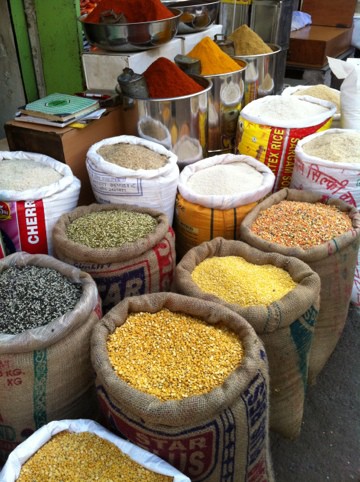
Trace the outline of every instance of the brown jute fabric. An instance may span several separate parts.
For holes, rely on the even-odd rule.
[[[53,241],[55,257],[90,274],[96,282],[102,301],[103,312],[105,313],[119,302],[126,297],[170,290],[172,286],[176,260],[175,245],[175,236],[166,214],[155,210],[136,206],[117,204],[92,204],[88,206],[81,206],[70,212],[61,216],[53,230]],[[106,211],[107,210],[122,210],[148,214],[156,219],[158,223],[154,231],[147,236],[131,243],[127,243],[117,248],[92,248],[72,241],[66,234],[67,226],[76,219],[92,212]]]
[[[219,237],[191,249],[182,259],[177,266],[175,276],[176,289],[179,293],[219,303],[231,309],[242,316],[250,323],[264,343],[269,362],[270,386],[270,428],[285,437],[294,438],[300,434],[307,383],[310,351],[320,300],[320,278],[309,266],[296,258],[273,253],[265,253],[240,241],[232,241]],[[255,265],[273,265],[286,271],[298,285],[281,299],[268,305],[256,305],[247,307],[227,302],[217,296],[203,292],[192,279],[191,275],[196,266],[209,257],[238,256]]]
[[[240,228],[240,239],[263,252],[273,252],[289,256],[293,256],[303,261],[320,276],[321,283],[320,298],[320,307],[310,354],[309,375],[309,383],[313,384],[334,350],[341,335],[347,318],[360,240],[360,215],[355,208],[339,199],[326,199],[321,194],[286,188],[273,194],[261,202],[245,217]],[[288,247],[274,243],[268,242],[255,235],[251,230],[251,226],[261,211],[283,200],[289,200],[314,203],[321,202],[336,206],[342,211],[347,213],[352,221],[352,229],[342,235],[322,244],[305,250],[299,247]]]
[[[89,275],[50,256],[41,254],[33,255],[21,252],[10,255],[0,261],[0,272],[12,266],[21,266],[32,265],[53,268],[71,280],[82,285],[83,293],[75,308],[59,318],[42,327],[31,329],[15,335],[0,334],[0,417],[2,428],[0,438],[0,463],[4,462],[11,451],[34,431],[53,420],[84,418],[93,418],[97,416],[97,409],[94,374],[90,358],[90,337],[93,327],[101,317],[101,306],[96,284]]]
[[[269,450],[268,423],[268,364],[263,344],[249,323],[238,314],[218,304],[169,292],[126,298],[107,313],[93,331],[91,342],[91,356],[96,375],[97,392],[105,425],[122,436],[156,454],[176,467],[195,482],[200,480],[210,482],[228,479],[234,482],[257,481],[273,481],[272,467]],[[188,397],[182,400],[162,401],[153,396],[133,388],[117,376],[110,363],[106,345],[108,335],[125,322],[128,314],[141,311],[156,312],[166,307],[173,312],[180,312],[200,318],[213,325],[221,322],[240,335],[245,352],[241,365],[233,371],[223,384],[203,395]]]

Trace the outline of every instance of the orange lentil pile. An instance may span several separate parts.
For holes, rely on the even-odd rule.
[[[124,324],[116,328],[114,332],[108,336],[107,347],[110,362],[119,378],[138,390],[152,395],[163,401],[170,400],[180,400],[190,396],[199,395],[210,392],[214,388],[221,385],[230,374],[240,365],[244,355],[243,345],[238,335],[222,324],[212,325],[199,318],[179,312],[173,312],[164,308],[155,313],[143,312],[133,313],[128,316]]]
[[[350,218],[347,213],[342,211],[334,205],[328,205],[318,202],[314,203],[284,200],[260,212],[257,218],[251,226],[251,231],[262,239],[288,247],[299,247],[306,249],[325,243],[336,237],[341,235],[352,229],[352,223]]]

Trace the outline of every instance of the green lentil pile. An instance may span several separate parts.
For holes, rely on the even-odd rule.
[[[153,395],[162,401],[183,399],[195,395],[199,395],[210,392],[214,388],[222,384],[229,374],[240,365],[244,354],[242,343],[236,334],[224,326],[210,325],[201,319],[179,312],[172,312],[166,308],[154,313],[142,312],[130,314],[123,325],[116,328],[114,332],[108,336],[107,349],[110,362],[119,377],[133,387],[143,392]]]
[[[199,287],[203,291],[216,296],[229,303],[237,304],[244,307],[258,305],[262,305],[266,306],[279,299],[295,288],[296,284],[291,277],[288,272],[273,265],[257,265],[249,262],[240,256],[209,257],[196,266],[191,275],[192,279]]]
[[[26,330],[43,326],[63,315],[74,308],[82,295],[82,288],[81,284],[74,283],[54,269],[32,265],[22,267],[14,266],[3,270],[0,274],[0,332],[7,334],[19,334]]]
[[[287,247],[299,247],[306,249],[322,244],[334,238],[343,234],[352,229],[352,223],[350,218],[347,213],[343,212],[334,205],[327,205],[319,202],[313,203],[284,200],[260,212],[258,217],[251,226],[251,231],[264,240],[274,243],[280,244]]]
[[[149,214],[140,212],[121,210],[107,210],[103,211],[95,211],[80,217],[71,222],[66,229],[66,234],[71,241],[93,248],[113,248],[120,247],[126,243],[131,243],[147,236],[154,231],[157,225],[157,220]]]
[[[34,454],[22,467],[17,482],[88,482],[92,481],[133,482],[172,482],[172,477],[153,472],[134,461],[120,450],[116,445],[91,432],[74,432],[64,431],[55,435]]]

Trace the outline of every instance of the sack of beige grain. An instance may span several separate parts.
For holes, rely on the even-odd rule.
[[[41,254],[33,255],[21,252],[10,255],[0,261],[0,412],[1,416],[0,447],[0,466],[4,462],[11,451],[32,433],[50,421],[65,418],[93,418],[97,416],[97,408],[94,377],[90,356],[90,335],[93,327],[101,317],[101,305],[96,284],[89,275],[50,256]]]
[[[360,210],[360,187],[359,183],[360,169],[360,132],[352,129],[330,129],[324,132],[311,135],[299,141],[295,150],[295,161],[292,180],[290,187],[320,193],[327,198],[338,198]],[[360,253],[359,251],[355,272],[351,300],[355,306],[360,306]]]
[[[56,480],[88,481],[93,480],[119,480],[121,473],[126,474],[127,480],[143,480],[149,482],[190,482],[189,478],[157,456],[114,434],[98,423],[89,419],[64,419],[50,422],[39,429],[12,451],[0,473],[0,481],[5,482],[10,482],[30,480],[53,480],[56,473]]]
[[[339,199],[326,199],[322,194],[293,189],[283,189],[265,199],[246,216],[240,228],[240,238],[251,246],[265,252],[272,252],[295,257],[303,261],[320,276],[321,283],[320,300],[320,307],[310,354],[309,373],[309,383],[313,384],[334,350],[342,333],[347,318],[360,240],[360,215],[356,208]]]
[[[115,203],[135,205],[142,207],[154,209],[164,212],[168,217],[171,226],[173,219],[176,191],[179,174],[179,168],[177,162],[177,156],[160,144],[134,136],[123,135],[115,137],[104,139],[91,146],[87,152],[86,165],[95,199],[100,203]]]
[[[238,153],[251,156],[267,165],[275,175],[274,192],[290,186],[294,163],[296,145],[299,140],[308,135],[330,128],[336,109],[335,105],[327,101],[308,96],[292,96],[270,95],[252,101],[242,109],[239,118],[236,144]]]
[[[125,297],[162,291],[169,291],[172,285],[176,259],[174,232],[168,221],[166,214],[150,209],[124,204],[93,204],[88,206],[81,206],[60,218],[54,227],[53,233],[54,255],[66,263],[73,265],[90,274],[96,282],[101,297],[104,314]]]
[[[174,228],[176,235],[176,250],[178,259],[193,247],[219,236],[229,239],[238,239],[239,225],[246,214],[262,199],[271,192],[276,178],[269,168],[259,161],[251,157],[231,154],[223,154],[204,159],[185,167],[181,173],[179,179],[174,220]]]
[[[190,296],[219,303],[231,309],[246,319],[253,327],[263,342],[269,360],[270,390],[270,429],[288,438],[295,438],[300,434],[308,374],[310,350],[320,302],[320,278],[308,265],[296,258],[284,256],[280,254],[263,252],[240,241],[231,241],[218,237],[209,242],[205,242],[189,251],[177,265],[175,275],[175,284],[177,292]]]
[[[20,251],[25,251],[31,254],[53,254],[52,241],[52,230],[55,223],[62,214],[70,211],[77,206],[80,192],[80,180],[74,176],[69,166],[46,155],[20,151],[10,152],[2,151],[0,155],[0,229],[2,233],[6,253],[9,254]]]
[[[266,354],[262,343],[249,323],[238,314],[218,304],[173,293],[157,293],[125,299],[106,314],[93,332],[91,343],[92,360],[96,376],[97,391],[104,423],[114,432],[164,459],[184,473],[194,482],[200,481],[215,482],[226,478],[236,482],[250,480],[254,482],[273,481],[268,432],[269,403],[268,398],[269,380]]]

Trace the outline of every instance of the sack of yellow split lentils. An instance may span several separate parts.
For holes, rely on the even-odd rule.
[[[310,354],[309,375],[309,383],[313,384],[335,348],[343,330],[348,313],[360,240],[360,215],[356,208],[338,199],[329,199],[318,193],[292,189],[283,189],[264,200],[246,216],[240,228],[240,236],[243,241],[263,252],[271,252],[298,258],[304,262],[319,275],[321,280],[320,307]]]
[[[179,293],[222,304],[244,317],[252,326],[263,341],[269,361],[270,387],[270,428],[288,438],[294,438],[300,434],[308,373],[309,357],[320,301],[320,278],[311,268],[298,259],[274,253],[265,253],[242,242],[228,240],[218,237],[209,242],[205,242],[190,250],[177,265],[175,278],[176,288]]]
[[[12,451],[4,467],[0,472],[0,478],[2,482],[54,481],[70,482],[79,481],[105,481],[120,482],[125,480],[129,482],[190,482],[189,478],[157,456],[114,434],[93,420],[87,419],[66,419],[51,422],[40,428],[25,441]]]
[[[180,175],[177,194],[174,221],[174,228],[176,235],[176,248],[178,259],[193,247],[219,236],[229,239],[238,239],[240,223],[247,213],[272,190],[275,180],[275,176],[267,166],[251,157],[231,154],[222,154],[198,161],[185,167]]]
[[[94,375],[90,358],[90,337],[92,329],[101,316],[101,306],[96,285],[90,275],[47,255],[40,254],[36,255],[20,252],[8,256],[0,261],[0,459],[0,466],[12,450],[39,428],[49,422],[63,418],[97,417],[97,410]]]
[[[267,359],[263,344],[249,323],[238,314],[219,304],[168,292],[126,298],[108,312],[93,331],[91,346],[92,361],[96,376],[96,383],[100,409],[105,425],[114,432],[162,458],[189,477],[193,481],[217,482],[226,478],[235,482],[251,481],[256,482],[273,481],[268,432],[269,403],[268,398],[269,383]]]
[[[59,219],[54,228],[53,237],[55,256],[68,264],[73,265],[90,274],[96,282],[101,297],[104,314],[125,297],[161,291],[169,291],[172,285],[175,266],[175,239],[174,232],[165,213],[135,206],[110,204],[94,204],[79,207]]]

